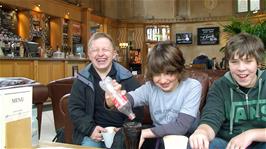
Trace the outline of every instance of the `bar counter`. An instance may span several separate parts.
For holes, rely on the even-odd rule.
[[[66,77],[72,76],[73,74],[73,68],[78,68],[78,70],[80,70],[85,67],[85,66],[89,61],[88,59],[84,58],[53,58],[25,57],[0,57],[0,77],[24,77],[35,80],[43,84],[48,84],[50,81]]]

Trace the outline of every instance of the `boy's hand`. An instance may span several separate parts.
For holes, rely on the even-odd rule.
[[[209,147],[209,142],[208,138],[204,133],[198,132],[195,131],[189,138],[189,143],[191,148],[194,149],[208,149]]]
[[[253,141],[253,137],[254,135],[252,134],[252,130],[250,130],[248,131],[242,132],[242,133],[232,138],[227,145],[226,149],[232,149],[236,148],[243,149],[247,148]]]

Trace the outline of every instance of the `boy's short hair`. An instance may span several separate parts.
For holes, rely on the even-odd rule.
[[[243,56],[252,57],[254,57],[256,60],[258,64],[262,62],[263,62],[263,58],[265,54],[264,44],[263,43],[261,39],[253,35],[246,33],[240,33],[230,38],[225,47],[225,58],[227,62],[231,59],[236,55],[240,56],[239,57],[239,58],[243,58]]]
[[[185,77],[184,73],[185,63],[185,59],[184,59],[182,51],[172,42],[170,41],[163,41],[165,42],[160,42],[156,45],[153,48],[148,54],[147,62],[147,66],[146,79],[152,81],[153,76],[157,74],[163,73],[178,74],[179,72],[180,76],[179,80],[181,80]]]

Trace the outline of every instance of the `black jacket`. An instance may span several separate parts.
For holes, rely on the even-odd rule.
[[[71,94],[69,98],[68,107],[69,113],[74,126],[73,135],[73,144],[80,144],[85,136],[90,136],[97,125],[94,120],[94,115],[95,97],[94,92],[93,79],[92,75],[89,70],[92,64],[90,64],[80,72],[74,82],[72,87]],[[132,74],[125,68],[119,64],[115,62],[113,62],[114,67],[117,72],[116,75],[116,79],[122,86],[126,91],[130,91],[135,89],[140,86],[138,82],[134,79]],[[134,114],[135,113],[138,121],[141,121],[140,117],[143,117],[143,107],[134,110]],[[121,128],[124,122],[128,120],[125,115],[124,118],[119,124]],[[112,112],[117,112],[116,110]]]
[[[206,68],[208,69],[212,69],[212,66],[211,61],[208,57],[204,55],[201,55],[197,57],[193,60],[193,64],[206,64]]]

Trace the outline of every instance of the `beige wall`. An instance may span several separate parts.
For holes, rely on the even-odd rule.
[[[89,1],[93,1],[89,7],[95,7],[95,12],[101,12],[106,16],[111,18],[124,19],[153,19],[151,18],[158,19],[162,19],[185,18],[194,18],[216,16],[232,16],[234,8],[232,0],[218,0],[212,5],[206,4],[204,0],[109,0],[105,1],[101,0],[99,2],[95,2],[95,0],[87,0]],[[96,3],[101,4],[101,7],[97,7]]]
[[[144,10],[143,14],[148,18],[150,17],[159,18],[174,18],[175,16],[175,11],[174,13],[175,7],[175,1],[173,0],[145,0],[147,1],[143,1],[144,6]]]
[[[212,5],[208,5],[202,0],[187,0],[190,1],[189,7],[190,13],[188,16],[190,18],[205,17],[222,16],[231,16],[233,13],[233,9],[234,9],[232,0],[217,0],[217,3],[216,3]]]
[[[186,64],[188,64],[192,62],[193,58],[194,58],[200,54],[201,52],[205,53],[210,57],[208,58],[217,57],[218,62],[219,60],[220,62],[223,56],[223,53],[219,52],[220,48],[224,46],[226,42],[226,39],[224,33],[222,32],[223,28],[222,25],[227,23],[228,22],[224,22],[220,21],[222,22],[213,22],[193,23],[189,23],[173,24],[171,30],[172,32],[171,39],[174,41],[176,37],[176,33],[188,32],[192,32],[193,36],[193,43],[191,44],[184,44],[179,46],[183,52],[184,56],[186,60]],[[221,31],[220,38],[220,44],[216,45],[197,45],[197,28],[202,27],[218,27],[216,26],[220,27],[220,33]]]
[[[118,14],[118,1],[112,0],[108,0],[106,1],[105,1],[104,5],[105,9],[105,13],[108,17],[113,18],[117,18]]]

